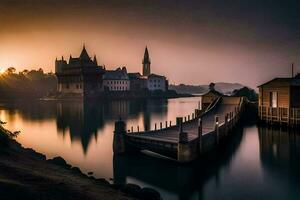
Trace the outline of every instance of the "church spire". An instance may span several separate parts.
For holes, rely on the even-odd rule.
[[[142,61],[143,67],[143,76],[149,76],[151,72],[150,65],[151,64],[148,50],[147,46],[146,46],[144,54],[143,63]]]
[[[144,54],[143,63],[144,64],[149,63],[150,64],[151,63],[150,60],[149,54],[147,46],[146,46]]]

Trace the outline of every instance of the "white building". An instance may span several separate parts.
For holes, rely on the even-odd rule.
[[[164,91],[168,90],[168,81],[167,81],[165,76],[158,75],[154,74],[151,74],[148,76],[147,85],[148,90],[153,91],[158,91],[156,90]]]
[[[103,84],[104,90],[113,91],[126,91],[130,90],[130,81],[127,72],[126,67],[121,68],[117,68],[116,70],[106,70],[106,71],[103,77]]]

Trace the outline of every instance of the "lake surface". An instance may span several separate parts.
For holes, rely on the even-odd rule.
[[[114,183],[133,183],[154,188],[160,192],[164,199],[201,199],[205,200],[218,199],[300,199],[300,134],[296,132],[289,132],[282,130],[259,127],[255,125],[246,125],[242,128],[238,129],[232,138],[225,147],[207,157],[188,165],[179,165],[169,161],[157,159],[140,154],[121,156],[113,156],[112,145],[114,126],[114,122],[121,117],[127,122],[127,128],[136,130],[138,125],[142,131],[144,126],[153,128],[157,122],[171,121],[174,125],[177,116],[187,116],[198,106],[199,98],[194,98],[182,98],[166,100],[93,102],[71,101],[63,102],[45,101],[6,103],[0,103],[0,119],[8,123],[4,126],[13,131],[20,130],[21,132],[17,139],[23,146],[32,148],[47,155],[47,157],[62,156],[71,164],[79,167],[85,172],[93,171],[95,176],[108,179],[113,178]]]

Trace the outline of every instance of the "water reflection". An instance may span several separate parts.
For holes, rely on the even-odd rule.
[[[18,102],[0,103],[0,119],[7,122],[7,129],[23,131],[17,139],[23,146],[33,148],[49,157],[62,156],[71,164],[80,167],[84,172],[93,171],[96,177],[113,178],[116,183],[134,183],[155,188],[163,194],[164,199],[281,199],[300,199],[300,160],[300,136],[298,132],[256,126],[255,124],[250,125],[235,133],[227,145],[218,152],[189,165],[180,165],[138,154],[122,156],[113,156],[112,147],[114,121],[121,117],[127,122],[128,128],[139,125],[141,130],[144,126],[154,128],[154,124],[167,120],[174,124],[176,116],[186,116],[197,107],[199,99],[195,98],[180,98],[182,99],[160,100],[96,102],[69,101],[65,102]]]
[[[275,180],[282,182],[284,180],[288,182],[288,183],[293,182],[300,186],[300,159],[300,136],[299,131],[268,127],[259,127],[260,152],[261,161],[266,172],[269,176],[273,176]],[[295,195],[292,192],[291,195]]]
[[[153,158],[143,155],[115,155],[113,159],[114,177],[114,182],[117,184],[123,184],[131,180],[132,181],[138,183],[145,183],[155,188],[164,193],[165,199],[173,198],[180,199],[191,199],[196,193],[197,199],[205,199],[202,197],[204,184],[210,179],[215,179],[216,184],[219,185],[219,173],[223,168],[227,168],[230,161],[238,148],[242,138],[242,129],[239,129],[232,139],[227,141],[226,146],[225,145],[215,152],[213,152],[199,160],[187,165],[180,165],[169,161]]]
[[[71,142],[80,141],[82,145],[83,152],[86,153],[92,138],[94,138],[97,142],[98,134],[102,133],[105,124],[112,123],[119,118],[129,121],[129,127],[133,126],[137,127],[139,124],[140,130],[151,127],[151,120],[156,118],[156,116],[160,116],[162,119],[166,117],[168,110],[168,101],[164,99],[157,99],[153,100],[134,100],[128,101],[122,100],[97,102],[99,101],[69,101],[57,102],[51,101],[47,102],[43,101],[27,102],[17,102],[1,105],[6,109],[8,120],[10,123],[15,121],[14,117],[18,114],[20,114],[24,120],[37,121],[56,120],[57,133],[62,135],[64,138],[69,134]]]

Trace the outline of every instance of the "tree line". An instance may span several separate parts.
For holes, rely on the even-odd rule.
[[[37,98],[42,97],[48,94],[56,91],[56,77],[54,73],[45,73],[41,67],[37,70],[28,70],[26,69],[18,73],[14,67],[9,67],[6,71],[0,74],[0,87],[1,99],[22,98],[20,97]]]

